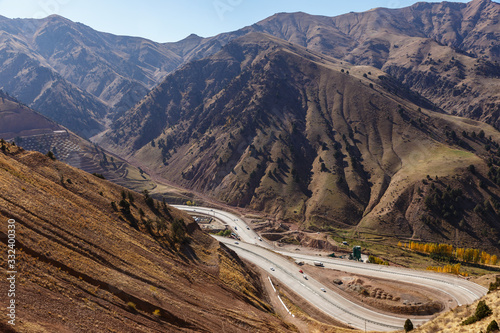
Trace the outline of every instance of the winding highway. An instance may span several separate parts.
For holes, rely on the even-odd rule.
[[[187,212],[193,214],[199,214],[208,216],[213,217],[218,219],[230,227],[241,239],[241,241],[254,244],[258,243],[262,246],[267,248],[271,248],[273,247],[266,242],[261,240],[260,236],[247,225],[242,219],[235,215],[231,213],[224,211],[216,209],[194,206],[176,205],[172,205],[173,207]]]
[[[313,278],[305,279],[294,262],[298,260],[311,264],[315,261],[321,261],[326,269],[334,269],[355,274],[370,276],[395,281],[401,281],[428,288],[434,289],[447,297],[449,302],[455,302],[459,305],[470,304],[487,293],[487,289],[467,280],[455,276],[380,265],[369,264],[333,258],[318,257],[282,251],[272,251],[273,247],[259,237],[242,219],[235,215],[221,210],[209,208],[173,205],[174,207],[192,214],[199,214],[212,216],[224,222],[240,236],[241,241],[215,236],[216,239],[225,244],[233,250],[241,257],[246,259],[265,270],[271,275],[324,313],[355,328],[376,331],[393,331],[402,329],[407,316],[390,315],[378,312],[348,300]],[[428,317],[410,317],[415,326],[423,324],[431,318]]]

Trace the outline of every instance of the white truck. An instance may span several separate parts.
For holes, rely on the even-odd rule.
[[[324,266],[322,262],[316,261],[315,261],[312,263],[316,266],[323,267]]]

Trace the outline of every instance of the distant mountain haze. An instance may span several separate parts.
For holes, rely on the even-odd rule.
[[[25,103],[78,133],[88,137],[103,130],[106,117],[111,117],[116,113],[123,112],[135,104],[170,71],[180,63],[179,57],[163,48],[159,44],[140,38],[122,37],[98,32],[82,24],[72,22],[59,16],[52,16],[41,20],[0,18],[0,25],[2,42],[0,52],[0,81],[4,90],[12,94]]]

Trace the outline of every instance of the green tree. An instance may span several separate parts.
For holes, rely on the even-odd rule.
[[[414,329],[413,324],[410,319],[407,319],[404,324],[404,328],[405,332],[408,332],[413,330]]]
[[[480,320],[492,314],[492,310],[489,307],[484,300],[483,300],[479,302],[477,307],[476,309],[475,316],[476,316],[478,320]]]
[[[492,310],[489,307],[485,302],[486,301],[482,300],[478,304],[474,315],[471,316],[465,320],[461,323],[462,326],[467,325],[469,325],[481,320],[486,317],[492,314]]]
[[[186,239],[186,227],[183,219],[176,219],[172,222],[171,226],[171,230],[173,242],[176,243],[182,244]]]
[[[467,168],[469,172],[472,172],[470,173],[475,174],[475,166],[473,165],[469,165],[469,167]]]
[[[105,179],[105,178],[102,174],[96,173],[92,173],[92,175],[96,177],[101,179]]]
[[[492,320],[488,326],[487,327],[486,333],[498,331],[500,329],[497,322],[495,321],[497,320]]]
[[[147,190],[145,190],[142,192],[144,196],[145,202],[151,209],[154,209],[155,207],[154,199],[149,195],[149,191]]]
[[[130,208],[130,203],[128,202],[124,199],[123,199],[119,202],[119,206],[122,207],[122,212],[126,214],[130,214],[131,213]]]

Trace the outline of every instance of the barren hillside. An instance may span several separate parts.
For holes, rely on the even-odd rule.
[[[380,70],[367,66],[354,66],[264,34],[249,34],[230,43],[214,56],[190,63],[172,74],[133,109],[117,121],[102,143],[109,148],[157,171],[168,180],[233,205],[248,207],[274,214],[281,219],[301,222],[303,227],[360,226],[403,236],[448,239],[463,218],[463,236],[472,243],[479,240],[476,227],[497,222],[498,206],[483,217],[472,211],[476,204],[491,200],[493,207],[499,198],[496,177],[499,133],[487,125],[431,111],[432,103],[410,92]],[[462,190],[460,210],[425,204],[425,198],[437,191],[441,199],[449,185]],[[490,157],[494,173],[485,190],[478,185],[488,172],[487,162]],[[480,174],[474,176],[466,169],[474,164]],[[436,226],[449,211],[442,225]],[[433,231],[437,229],[447,230],[440,234]],[[491,245],[496,246],[494,234]]]
[[[500,128],[499,112],[500,46],[500,4],[489,0],[474,0],[466,4],[449,2],[433,3],[420,2],[408,7],[397,9],[377,8],[363,13],[350,13],[333,17],[315,16],[302,13],[285,13],[277,14],[242,30],[246,32],[256,31],[264,32],[319,52],[345,60],[356,65],[368,65],[376,67],[393,76],[409,88],[429,99],[446,112],[485,121]]]
[[[87,172],[97,174],[115,183],[137,191],[154,189],[155,185],[147,174],[118,157],[113,155],[70,131],[66,128],[49,119],[41,114],[31,109],[14,98],[0,91],[0,138],[17,144],[28,150],[32,150],[47,154],[50,150],[57,159]]]
[[[12,94],[25,103],[76,132],[90,137],[106,125],[106,117],[111,119],[132,107],[168,74],[189,62],[213,55],[230,41],[249,33],[262,32],[357,65],[374,66],[393,76],[408,88],[424,96],[448,113],[485,121],[499,128],[499,74],[499,22],[500,4],[489,0],[474,0],[466,4],[449,2],[435,3],[421,2],[409,7],[397,9],[378,8],[362,13],[350,13],[334,17],[316,16],[303,13],[280,13],[239,30],[207,38],[191,35],[177,42],[163,44],[140,38],[113,35],[96,31],[89,27],[54,15],[40,20],[0,18],[1,41],[0,54],[0,87]]]
[[[30,109],[15,99],[11,97],[2,91],[0,91],[0,138],[7,139],[12,139],[16,137],[38,135],[46,133],[51,133],[54,131],[63,129],[63,127],[52,121],[40,114]]]
[[[0,326],[2,331],[14,328],[16,332],[110,332],[220,331],[245,332],[249,330],[274,332],[294,330],[272,315],[271,307],[263,300],[264,296],[256,276],[230,251],[202,232],[189,216],[144,195],[135,193],[35,152],[24,151],[14,146],[3,143],[0,156],[0,237],[7,240],[8,219],[15,219],[15,248],[17,277],[16,286],[17,321],[15,327],[6,324],[7,318],[5,312],[1,314]],[[8,281],[4,278],[0,283],[5,291]],[[6,242],[2,242],[2,252],[7,253]],[[3,293],[1,299],[6,302],[7,294]],[[6,272],[5,255],[2,270]]]

